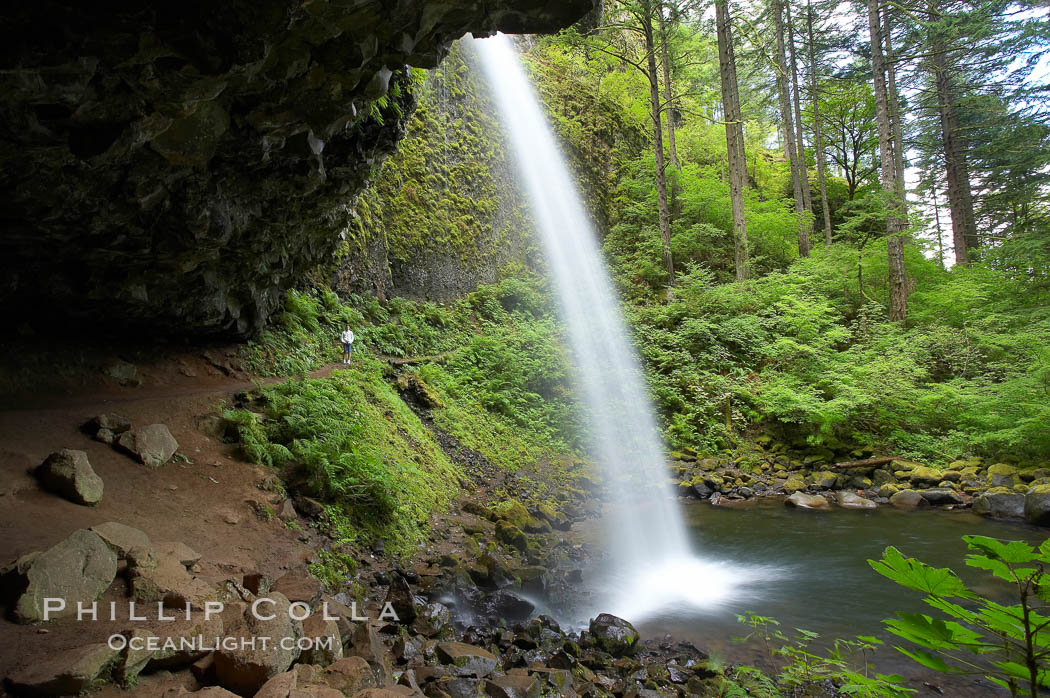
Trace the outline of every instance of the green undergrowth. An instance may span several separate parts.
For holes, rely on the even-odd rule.
[[[362,358],[351,369],[335,371],[329,378],[297,379],[258,389],[264,406],[261,414],[244,410],[226,412],[226,417],[238,425],[245,457],[253,461],[280,469],[290,492],[313,498],[327,505],[327,521],[337,542],[366,542],[377,538],[385,541],[393,553],[409,550],[424,538],[430,513],[446,506],[458,491],[461,470],[452,463],[414,412],[403,402],[384,377],[381,363]]]
[[[818,247],[812,257],[745,284],[718,283],[712,271],[696,265],[678,279],[674,302],[651,299],[631,305],[628,312],[641,339],[651,387],[671,445],[711,452],[729,449],[756,430],[765,430],[784,440],[834,448],[862,445],[929,462],[946,462],[971,455],[1041,462],[1050,451],[1050,402],[1046,399],[1050,376],[1050,314],[1047,294],[994,270],[978,267],[945,272],[914,248],[907,248],[908,273],[920,283],[910,300],[907,325],[886,322],[886,250],[884,243],[870,245],[859,254],[846,246]],[[865,289],[858,286],[858,258]]]

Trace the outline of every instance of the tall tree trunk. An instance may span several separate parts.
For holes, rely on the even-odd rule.
[[[648,78],[650,85],[650,98],[654,140],[653,144],[655,160],[659,223],[663,246],[663,256],[668,279],[667,294],[670,299],[673,295],[673,288],[675,280],[675,272],[671,247],[670,214],[668,204],[666,169],[663,147],[661,108],[654,36],[653,15],[651,0],[645,0],[643,6],[642,21],[647,57]]]
[[[724,118],[725,122],[735,249],[735,272],[737,282],[750,279],[746,225],[743,202],[743,191],[746,185],[746,162],[739,95],[728,0],[715,0],[717,36]]]
[[[965,266],[970,263],[970,252],[978,243],[965,146],[960,135],[955,113],[954,96],[944,42],[934,30],[931,34],[931,52],[941,129],[942,144],[946,169],[947,192],[955,251],[956,263]],[[935,11],[931,4],[931,21],[936,17]]]
[[[795,141],[793,112],[788,85],[788,67],[785,46],[785,33],[782,0],[773,0],[773,9],[776,27],[777,53],[776,58],[777,86],[781,116],[781,123],[784,139],[785,150],[790,164],[796,213],[799,219],[798,234],[798,245],[800,257],[809,257],[810,245],[804,213],[804,202],[798,158]]]
[[[935,227],[937,235],[938,247],[938,257],[942,271],[946,268],[945,266],[942,229],[940,219],[940,214],[937,188],[934,184],[931,188],[935,218]]]
[[[897,85],[891,26],[888,5],[882,11],[885,51],[885,63],[887,71],[888,93],[888,103],[891,115],[891,119],[896,189],[899,198],[902,211],[906,213],[907,207],[903,136],[903,115],[900,108],[900,103]]]
[[[882,46],[879,0],[868,0],[868,15],[871,46],[874,89],[876,100],[876,118],[879,136],[880,182],[892,205],[887,217],[889,284],[890,299],[889,306],[889,320],[902,323],[906,317],[907,289],[903,256],[903,238],[899,233],[904,229],[898,202],[885,71]]]
[[[669,46],[669,36],[667,22],[663,14],[662,4],[659,10],[659,20],[661,44],[661,52],[663,75],[664,100],[666,105],[668,138],[668,146],[671,164],[676,169],[680,168],[676,145],[676,128],[673,103],[673,96],[671,76],[671,54]]]
[[[802,188],[804,208],[806,212],[812,214],[812,199],[805,154],[804,130],[801,112],[801,93],[799,87],[795,37],[791,5],[790,0],[786,0],[784,5],[788,34],[788,43],[795,126],[799,168],[800,184]]]
[[[820,197],[823,214],[826,245],[832,245],[832,232],[829,203],[828,203],[825,173],[826,167],[826,155],[824,151],[823,135],[816,76],[817,70],[815,55],[815,41],[812,6],[807,1],[808,59],[808,67],[810,87],[810,96],[813,114],[814,126],[814,141]]]

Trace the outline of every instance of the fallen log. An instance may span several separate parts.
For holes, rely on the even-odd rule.
[[[870,467],[886,464],[898,459],[896,456],[887,456],[855,461],[841,462],[835,463],[829,466],[828,469],[848,469]]]

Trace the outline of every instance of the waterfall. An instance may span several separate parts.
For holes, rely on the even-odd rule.
[[[586,408],[592,455],[600,466],[612,497],[611,512],[606,519],[605,542],[614,566],[604,609],[635,621],[669,605],[684,603],[701,607],[723,602],[747,572],[692,555],[678,504],[674,497],[657,424],[632,339],[621,313],[613,285],[600,253],[597,233],[509,37],[499,36],[473,41],[492,95],[510,139],[555,286],[575,359],[575,374]]]

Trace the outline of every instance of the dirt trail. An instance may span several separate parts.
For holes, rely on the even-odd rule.
[[[28,396],[0,410],[0,566],[30,551],[47,549],[78,529],[114,520],[143,530],[155,541],[181,541],[202,554],[201,576],[218,581],[239,578],[244,572],[259,571],[275,578],[289,572],[302,573],[323,539],[304,524],[302,532],[294,531],[277,518],[265,521],[256,514],[249,501],[272,505],[274,495],[256,486],[271,472],[236,459],[233,446],[200,432],[196,417],[213,413],[222,402],[255,384],[246,375],[223,376],[198,358],[187,375],[179,372],[188,362],[179,364],[169,361],[142,368],[143,386],[135,388],[101,385],[59,394]],[[161,422],[169,427],[188,463],[179,458],[153,470],[86,434],[80,427],[95,415],[112,411],[130,418],[136,427]],[[45,628],[17,625],[5,619],[0,620],[0,677],[38,656],[81,645],[91,636],[102,638],[126,628],[109,623],[51,623]],[[28,471],[60,448],[83,449],[105,484],[105,493],[98,507],[81,506],[41,490]],[[310,374],[315,377],[328,375],[341,364],[330,364]]]

